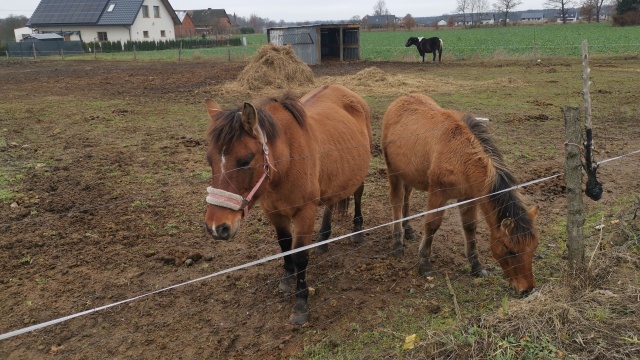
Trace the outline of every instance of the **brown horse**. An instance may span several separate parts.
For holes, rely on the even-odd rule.
[[[344,209],[350,196],[354,195],[355,210],[353,222],[355,231],[361,230],[363,224],[361,205],[365,177],[368,173],[372,139],[370,110],[367,104],[360,96],[340,85],[327,85],[312,91],[298,100],[290,94],[268,99],[256,106],[249,103],[235,109],[223,110],[212,100],[207,100],[206,104],[211,123],[208,133],[209,147],[206,156],[212,170],[212,178],[207,197],[208,204],[205,218],[207,231],[216,239],[229,239],[234,236],[247,212],[258,201],[265,214],[275,227],[278,241],[283,252],[310,245],[318,206],[325,205],[319,240],[329,239],[331,232],[331,214],[335,204]],[[303,324],[308,321],[308,290],[305,278],[309,255],[307,250],[284,256],[284,273],[279,286],[282,291],[290,291],[295,281],[297,299],[290,319],[293,324]],[[362,233],[352,238],[357,242],[362,241]],[[293,222],[293,237],[290,229]]]
[[[481,208],[490,231],[490,248],[495,259],[499,262],[509,283],[523,296],[533,290],[535,282],[532,270],[532,258],[539,241],[533,222],[538,212],[537,205],[528,211],[523,206],[519,194],[514,190],[506,190],[517,184],[516,178],[506,168],[500,152],[491,139],[484,121],[480,121],[468,114],[442,108],[426,95],[413,94],[396,99],[387,110],[383,118],[382,147],[385,158],[390,186],[390,199],[393,210],[393,220],[408,217],[410,195],[413,188],[428,192],[428,210],[442,208],[448,200],[471,201],[459,207],[466,241],[466,255],[471,265],[472,274],[478,276],[488,276],[479,261],[475,240],[477,208]],[[430,258],[433,237],[441,224],[444,210],[426,214],[424,236],[419,247],[421,274],[432,273]],[[393,224],[393,247],[395,255],[401,255],[403,251],[403,229],[405,238],[413,238],[414,233],[407,221]]]

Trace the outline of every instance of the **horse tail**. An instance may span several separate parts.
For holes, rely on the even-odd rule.
[[[518,192],[514,190],[504,191],[518,184],[517,180],[508,169],[504,161],[501,153],[493,141],[487,127],[487,122],[480,118],[475,118],[467,113],[462,119],[481,144],[485,152],[490,159],[495,174],[490,179],[486,179],[490,182],[489,195],[490,201],[494,204],[498,221],[500,222],[505,219],[513,219],[515,225],[514,234],[518,234],[517,239],[526,239],[531,236],[531,232],[533,228],[533,224],[522,204],[522,201]]]
[[[344,199],[335,204],[334,210],[338,215],[342,216],[346,216],[348,212],[350,201],[351,196],[348,197]]]
[[[439,49],[441,53],[443,50],[443,41],[440,37],[439,40],[439,45],[440,49]]]

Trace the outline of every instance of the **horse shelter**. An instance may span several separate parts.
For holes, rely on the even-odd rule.
[[[267,36],[270,43],[278,46],[291,45],[297,57],[309,65],[317,65],[325,61],[337,60],[342,61],[360,60],[360,24],[317,24],[315,25],[309,25],[285,27],[274,27],[267,29]]]

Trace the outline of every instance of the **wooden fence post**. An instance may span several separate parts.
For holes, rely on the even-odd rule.
[[[583,226],[585,222],[582,195],[582,172],[581,151],[583,142],[579,108],[574,106],[565,106],[562,108],[564,117],[566,138],[565,149],[565,174],[567,194],[567,245],[569,265],[572,268],[583,265],[585,257],[583,230]]]

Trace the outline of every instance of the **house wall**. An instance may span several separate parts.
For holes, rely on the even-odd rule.
[[[39,33],[58,32],[79,31],[81,35],[74,34],[70,36],[69,40],[73,41],[80,40],[87,42],[98,41],[98,32],[106,32],[108,41],[117,41],[119,40],[124,43],[129,40],[129,29],[123,26],[79,26],[67,25],[69,26],[51,27],[38,27]]]
[[[175,36],[178,37],[187,37],[196,35],[195,30],[195,25],[192,20],[190,16],[185,16],[185,17],[181,25],[176,25],[175,28]]]
[[[143,4],[149,6],[149,18],[143,17],[141,8],[136,19],[130,29],[126,26],[119,25],[99,26],[75,26],[71,25],[54,27],[38,27],[38,31],[42,33],[50,32],[71,31],[79,31],[81,35],[72,35],[69,40],[81,40],[86,42],[97,41],[98,37],[98,32],[106,32],[108,41],[120,41],[123,43],[130,40],[134,41],[171,40],[175,40],[175,33],[174,24],[171,16],[160,0],[145,0]],[[154,15],[153,6],[160,6],[160,17],[155,19]],[[144,38],[144,31],[148,31],[149,38]],[[165,37],[160,36],[163,29],[165,32]]]
[[[169,13],[160,0],[144,0],[143,5],[147,5],[149,8],[149,17],[144,19],[141,9],[139,12],[134,23],[131,28],[131,32],[132,40],[148,41],[153,40],[174,40],[175,38],[174,23]],[[160,6],[160,18],[154,18],[153,6]],[[146,38],[144,37],[144,31],[148,31],[150,37]],[[165,37],[160,36],[163,29],[165,32]]]

